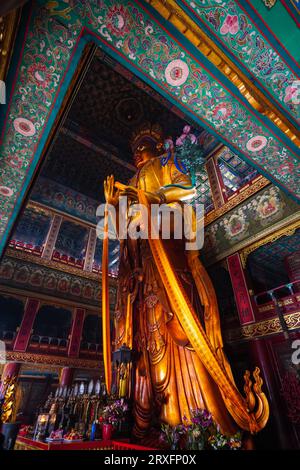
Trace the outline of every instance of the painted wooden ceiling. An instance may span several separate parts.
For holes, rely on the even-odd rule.
[[[120,158],[127,160],[132,164],[132,152],[130,146],[130,140],[134,131],[146,121],[155,122],[161,126],[166,136],[170,135],[174,137],[181,135],[183,127],[186,123],[186,116],[158,93],[123,67],[100,49],[98,49],[74,101],[68,115],[69,119],[76,123],[83,128],[88,129],[93,138],[98,137],[103,142],[107,142],[113,147]],[[199,132],[203,129],[198,128]]]
[[[262,31],[258,24],[252,2],[243,1],[189,0],[179,0],[178,4],[182,6],[191,16],[238,66],[251,78],[252,82],[256,85],[274,101],[278,107],[282,108],[287,115],[296,125],[300,118],[299,107],[293,98],[294,94],[293,90],[297,88],[296,82],[298,78],[295,70],[299,66],[287,52],[285,53],[272,46],[267,36],[267,26]],[[291,32],[293,35],[294,28]]]
[[[111,56],[161,94],[165,98],[196,122],[211,132],[241,158],[255,166],[296,200],[300,198],[299,172],[299,151],[293,142],[271,120],[254,109],[235,86],[199,48],[172,24],[172,18],[168,23],[157,11],[163,13],[162,2],[154,2],[156,10],[143,1],[111,0],[73,2],[40,0],[26,4],[8,80],[8,104],[3,107],[5,118],[2,122],[2,135],[0,189],[0,222],[1,250],[5,244],[20,209],[43,150],[46,141],[87,42],[94,41]],[[216,44],[273,103],[274,108],[293,124],[297,124],[297,105],[298,94],[297,75],[298,69],[290,49],[286,49],[267,26],[263,27],[258,14],[250,15],[251,2],[213,0],[191,1],[176,1],[178,7],[214,39]]]
[[[41,171],[41,176],[63,185],[98,201],[104,201],[103,182],[106,176],[113,174],[118,181],[126,184],[132,176],[134,171],[130,142],[133,132],[142,124],[147,121],[154,122],[160,124],[166,137],[170,135],[174,138],[179,136],[187,122],[181,112],[174,108],[171,104],[143,82],[135,77],[99,49],[89,68],[72,104],[62,130],[58,135]],[[95,150],[96,146],[103,151],[107,151],[107,156]],[[112,153],[117,159],[111,158]],[[198,128],[198,133],[203,129]]]

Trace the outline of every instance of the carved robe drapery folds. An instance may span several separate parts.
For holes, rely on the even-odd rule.
[[[240,427],[255,433],[265,426],[269,412],[268,403],[261,389],[262,382],[257,369],[254,374],[255,382],[253,389],[249,374],[245,374],[245,386],[246,398],[242,397],[235,386],[230,366],[224,354],[216,295],[209,277],[199,259],[199,251],[186,251],[184,239],[163,240],[159,237],[146,239],[134,239],[129,237],[121,242],[117,300],[115,315],[115,350],[125,344],[135,352],[133,390],[135,423],[134,434],[141,438],[155,420],[173,425],[181,423],[184,417],[189,419],[194,408],[208,409],[225,434],[232,434]],[[172,158],[163,166],[160,159],[154,157],[145,162],[130,182],[130,186],[136,188],[139,202],[147,207],[148,221],[150,227],[150,205],[147,194],[163,194],[163,201],[176,210],[193,191],[189,177],[177,169]],[[128,225],[135,217],[135,223],[146,224],[141,215],[128,215]]]
[[[135,374],[134,399],[135,404],[136,434],[141,435],[150,425],[153,413],[159,414],[159,419],[174,426],[182,421],[183,416],[190,417],[191,410],[198,407],[208,409],[226,432],[234,433],[235,427],[224,403],[218,388],[193,350],[175,312],[173,312],[156,266],[147,240],[126,239],[121,241],[121,247],[118,296],[115,317],[115,347],[119,349],[125,341],[128,294],[132,304],[133,344],[134,350],[138,352],[138,359]],[[154,192],[167,185],[174,184],[191,187],[190,178],[179,171],[171,160],[164,168],[158,158],[150,161],[135,176],[129,184],[144,191]],[[164,240],[164,245],[184,289],[204,323],[202,304],[209,303],[205,297],[200,301],[195,281],[191,272],[192,258],[198,254],[185,252],[185,240],[172,240]],[[215,332],[221,331],[218,324]]]

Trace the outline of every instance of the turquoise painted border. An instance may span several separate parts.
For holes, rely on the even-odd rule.
[[[87,43],[85,38],[80,36],[78,43],[74,47],[74,53],[71,57],[68,65],[68,69],[66,73],[59,92],[56,98],[56,101],[51,112],[44,130],[36,149],[34,157],[30,165],[21,190],[18,196],[18,201],[13,210],[10,220],[8,221],[6,233],[2,238],[0,244],[0,253],[4,250],[14,224],[20,210],[24,202],[24,197],[29,187],[37,165],[39,161],[48,137],[62,104],[64,98],[75,72],[82,55],[83,50]]]
[[[300,67],[297,63],[293,56],[283,44],[280,40],[276,38],[275,34],[266,27],[264,23],[265,21],[261,14],[249,0],[238,0],[237,4],[243,7],[247,12],[250,17],[254,17],[253,16],[254,11],[256,15],[254,19],[255,23],[254,23],[261,33],[278,53],[283,59],[289,67],[296,73],[300,74]],[[281,6],[285,7],[284,5]]]
[[[219,47],[235,64],[249,79],[254,80],[255,85],[259,88],[262,93],[266,94],[274,106],[280,108],[281,113],[285,115],[288,120],[292,121],[295,126],[298,127],[297,119],[285,109],[282,105],[278,99],[277,101],[267,88],[262,85],[260,81],[256,80],[255,75],[242,63],[244,62],[238,60],[235,55],[231,52],[229,48],[224,45],[217,35],[214,35],[204,21],[201,21],[195,12],[181,0],[177,0],[178,5],[182,8],[185,12],[197,25],[203,29],[210,39],[214,41]],[[294,69],[291,70],[295,73]],[[280,55],[278,51],[276,52]]]
[[[6,84],[6,105],[0,105],[0,138],[4,130],[5,122],[11,97],[13,91],[14,79],[15,79],[24,42],[27,28],[29,26],[32,9],[32,2],[28,2],[30,3],[24,5],[21,17],[18,31],[16,36],[15,45],[10,65],[5,82]]]
[[[300,152],[298,147],[294,144],[291,141],[280,129],[267,118],[256,112],[246,99],[223,73],[216,67],[192,44],[171,24],[161,17],[151,5],[147,4],[147,10],[163,28],[167,30],[175,39],[182,46],[197,60],[214,75],[218,82],[228,89],[232,95],[242,102],[244,106],[274,134],[278,138],[300,159]],[[211,133],[215,135],[222,141],[222,137],[213,131]],[[136,3],[144,4],[143,0]],[[181,106],[176,102],[178,107],[182,110]],[[231,148],[237,154],[237,149]],[[150,82],[152,88],[154,83]],[[206,130],[211,130],[208,126]],[[186,114],[188,112],[182,111]],[[242,152],[241,155],[245,156]],[[251,164],[253,166],[252,161]]]

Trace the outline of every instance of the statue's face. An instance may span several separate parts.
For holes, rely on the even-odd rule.
[[[136,149],[135,149],[133,158],[134,160],[135,165],[137,168],[141,168],[145,163],[156,156],[153,147],[150,142],[146,141],[141,141]]]

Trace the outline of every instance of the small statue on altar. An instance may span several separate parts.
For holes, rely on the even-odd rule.
[[[190,419],[192,410],[197,408],[209,410],[225,434],[234,434],[238,427],[255,432],[265,425],[268,415],[267,401],[259,387],[261,383],[257,375],[257,395],[252,393],[249,379],[247,400],[241,396],[235,386],[230,367],[224,353],[216,295],[210,279],[199,258],[198,250],[186,250],[186,240],[173,237],[162,240],[160,232],[158,239],[130,237],[120,239],[120,257],[117,299],[114,322],[116,351],[125,345],[134,350],[137,357],[133,366],[134,435],[140,439],[148,431],[155,416],[162,422],[174,426],[182,422],[183,417]],[[175,211],[191,201],[196,193],[189,175],[180,170],[172,154],[166,159],[164,155],[164,141],[161,127],[147,124],[135,133],[132,140],[132,150],[137,171],[127,186],[122,190],[117,189],[113,176],[108,177],[104,184],[105,201],[118,210],[120,197],[127,196],[127,224],[131,223],[134,217],[136,226],[140,223],[141,232],[145,224],[142,217],[129,211],[132,205],[138,202],[147,206],[148,215],[152,204],[166,205]],[[256,415],[254,409],[257,398],[262,406]]]

